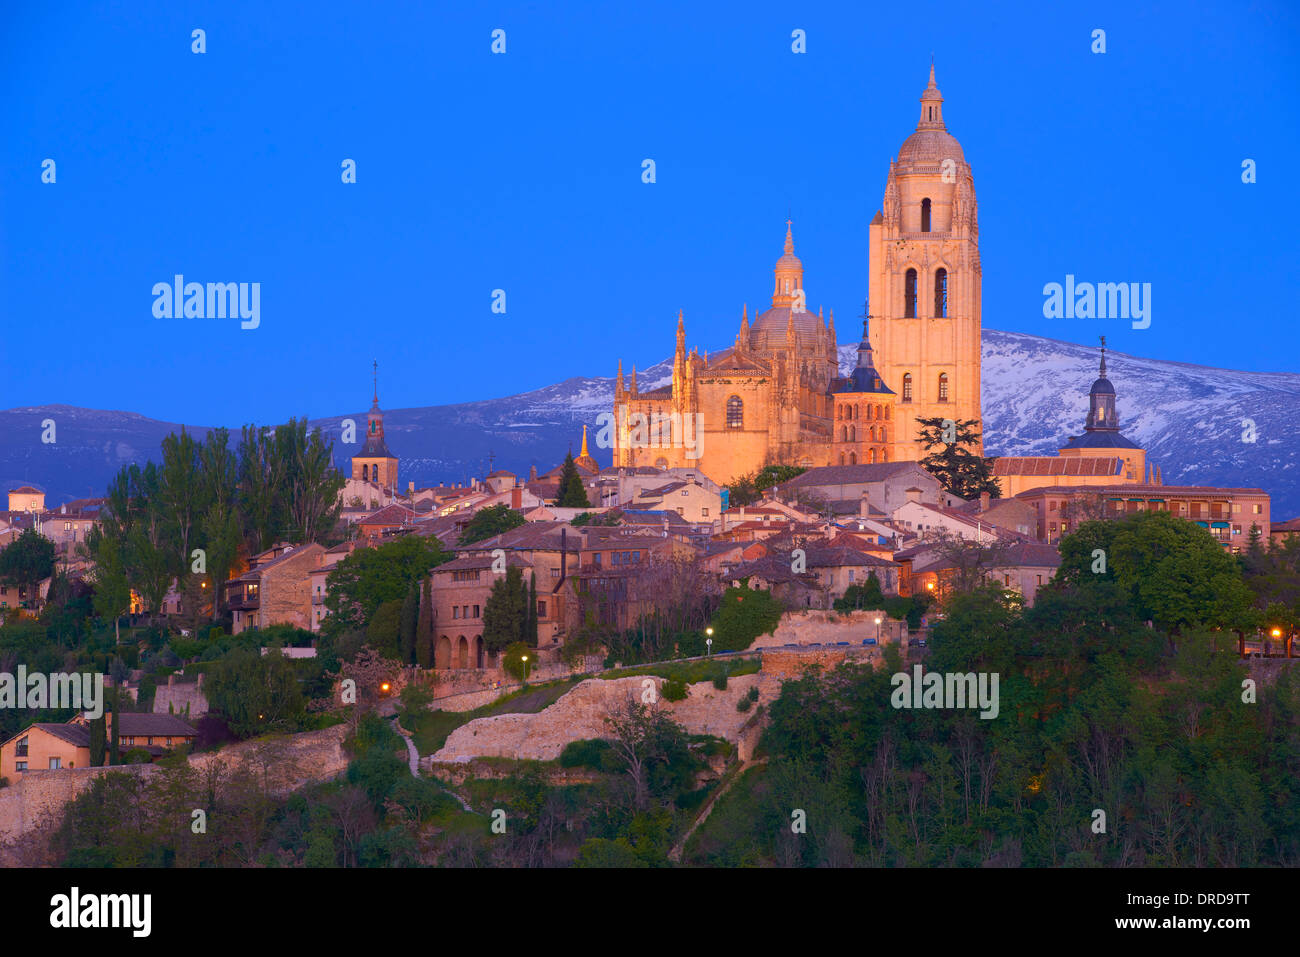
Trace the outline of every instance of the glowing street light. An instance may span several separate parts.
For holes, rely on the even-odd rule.
[[[523,668],[523,681],[526,682],[527,676],[527,668],[528,656],[526,655],[521,656],[521,660]]]
[[[875,623],[877,627],[877,643],[879,643],[880,635],[880,627],[883,620],[879,617],[875,617]]]

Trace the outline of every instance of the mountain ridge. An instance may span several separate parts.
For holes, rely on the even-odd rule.
[[[1244,372],[1107,351],[1108,374],[1116,389],[1121,431],[1148,450],[1148,460],[1161,466],[1165,483],[1264,488],[1272,496],[1275,521],[1300,513],[1300,426],[1293,413],[1300,401],[1300,373]],[[581,425],[612,409],[614,376],[579,376],[523,393],[464,403],[385,410],[386,439],[400,460],[401,481],[413,480],[420,486],[484,475],[491,466],[526,473],[530,465],[549,470],[581,437]],[[1088,406],[1088,389],[1097,373],[1098,348],[1030,334],[984,329],[982,347],[982,397],[987,455],[1052,454],[1082,429]],[[123,464],[157,458],[160,439],[181,426],[131,412],[52,404],[0,410],[0,481],[6,489],[29,483],[45,491],[51,503],[102,494],[109,480]],[[335,461],[341,464],[360,447],[341,444],[342,422],[349,417],[362,426],[365,410],[308,420],[335,440]],[[672,362],[666,359],[637,372],[642,390],[670,382]],[[855,365],[857,343],[837,347],[842,373]],[[55,419],[56,442],[41,443],[42,420]],[[1255,423],[1256,442],[1243,441],[1246,419]],[[610,450],[591,448],[602,465],[610,463]],[[191,433],[202,437],[212,427],[185,425]]]

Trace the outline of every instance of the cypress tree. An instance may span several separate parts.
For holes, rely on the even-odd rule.
[[[416,582],[412,582],[402,605],[399,626],[398,640],[401,659],[405,664],[414,663],[415,659],[419,610],[419,587]]]
[[[89,727],[90,737],[90,763],[92,767],[99,767],[104,765],[106,754],[106,721],[103,715],[91,720]]]
[[[566,456],[563,464],[561,479],[557,495],[556,503],[558,507],[573,507],[590,508],[590,503],[571,451]]]
[[[115,684],[113,692],[113,699],[111,715],[111,743],[109,757],[109,765],[117,765],[121,763],[119,730],[120,726],[119,714],[120,708],[120,687]]]
[[[534,572],[530,578],[528,597],[526,640],[530,646],[537,647],[538,641],[538,626],[537,603],[536,576]]]

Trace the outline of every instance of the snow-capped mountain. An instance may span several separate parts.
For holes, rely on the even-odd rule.
[[[1115,385],[1122,433],[1147,448],[1149,461],[1161,466],[1165,483],[1260,487],[1272,494],[1275,521],[1300,515],[1300,374],[1239,372],[1107,352],[1108,376]],[[386,411],[385,426],[389,446],[399,457],[402,482],[413,481],[419,486],[485,474],[491,454],[494,467],[525,473],[531,464],[544,471],[557,464],[571,445],[576,453],[583,423],[591,426],[593,456],[607,464],[611,452],[594,447],[596,416],[612,408],[614,377],[581,377],[518,395],[462,404]],[[1097,373],[1098,349],[1030,335],[984,329],[982,397],[987,454],[1050,454],[1082,429],[1088,406],[1087,391]],[[100,494],[121,464],[157,456],[160,439],[178,426],[129,413],[46,406],[0,411],[0,479],[6,489],[29,483],[47,491],[50,502]],[[364,410],[312,421],[333,437],[340,465],[356,448],[340,444],[342,419],[364,420]],[[638,382],[643,391],[669,382],[671,359],[638,371]],[[40,443],[41,421],[54,417],[59,435],[56,444]],[[856,362],[856,343],[839,347],[841,369],[846,373]],[[1255,442],[1243,441],[1246,419],[1254,422]]]

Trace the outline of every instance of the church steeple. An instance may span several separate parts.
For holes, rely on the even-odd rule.
[[[774,307],[790,307],[797,300],[796,292],[802,289],[803,268],[801,260],[795,255],[792,234],[792,220],[788,219],[783,255],[777,261],[774,270],[775,287],[772,301]]]
[[[942,115],[943,97],[936,84],[933,62],[930,68],[929,81],[920,98],[921,112],[917,130],[946,130]]]
[[[1119,426],[1115,402],[1116,397],[1114,388],[1107,377],[1105,361],[1105,337],[1101,336],[1101,354],[1098,379],[1094,382],[1090,390],[1090,407],[1085,427],[1087,432],[1105,431],[1118,432]]]

